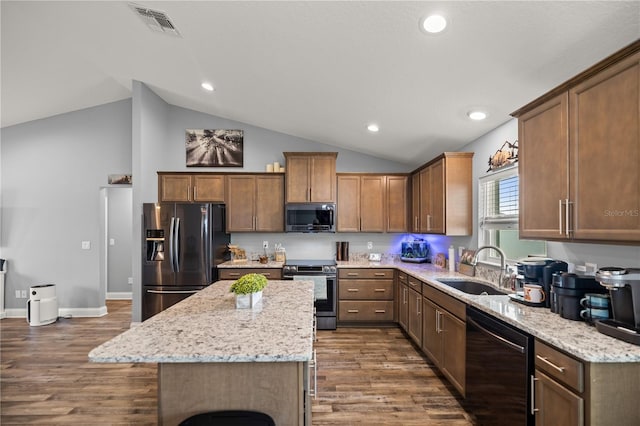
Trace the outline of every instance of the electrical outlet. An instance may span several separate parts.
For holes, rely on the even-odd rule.
[[[369,241],[368,243],[367,241],[367,249],[369,249],[369,250],[373,249],[373,242]]]
[[[84,250],[90,250],[91,246],[91,242],[89,241],[82,241],[81,244],[81,248]]]
[[[133,279],[132,277],[128,277],[128,284],[131,285],[133,284]]]
[[[268,241],[263,241],[263,249],[268,249],[269,245]]]
[[[20,290],[15,290],[15,298],[19,299],[20,297],[21,299],[21,295]]]
[[[27,290],[21,290],[21,298],[27,298]]]

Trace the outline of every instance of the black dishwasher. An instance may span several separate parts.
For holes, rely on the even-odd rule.
[[[476,416],[479,425],[518,425],[527,426],[534,425],[531,400],[532,394],[530,383],[534,373],[533,344],[532,336],[490,315],[467,305],[466,377],[465,408]]]

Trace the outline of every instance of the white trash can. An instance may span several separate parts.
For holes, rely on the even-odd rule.
[[[56,295],[55,284],[44,284],[30,287],[29,294],[29,299],[27,302],[27,321],[30,326],[40,326],[50,324],[58,320],[58,304]]]

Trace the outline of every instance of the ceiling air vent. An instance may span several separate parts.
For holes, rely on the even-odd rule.
[[[152,9],[133,3],[129,3],[129,5],[132,9],[145,23],[149,28],[156,32],[159,32],[181,37],[180,33],[170,19],[164,12]]]

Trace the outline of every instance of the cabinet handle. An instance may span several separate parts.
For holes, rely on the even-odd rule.
[[[437,310],[435,311],[436,321],[436,331],[438,334],[441,333],[440,320],[440,314],[439,310]]]
[[[565,227],[566,233],[564,234],[568,237],[572,231],[569,226],[570,220],[570,205],[574,203],[568,199],[565,200],[566,205],[565,212]]]
[[[198,187],[194,186],[193,191],[193,200],[196,201],[197,199],[197,188]]]
[[[351,292],[356,292],[360,291],[358,289],[350,288],[346,291]]]
[[[415,216],[414,219],[414,231],[417,231],[418,229],[418,216]]]
[[[407,288],[403,288],[403,304],[407,304],[407,293],[408,289]]]
[[[420,298],[417,298],[416,301],[417,310],[417,314],[415,315],[421,315],[420,308]]]
[[[558,207],[559,209],[559,234],[562,235],[563,233],[563,223],[562,206],[563,202],[560,198]]]
[[[357,276],[360,274],[355,272],[354,272],[350,272],[346,274],[349,276]]]
[[[271,275],[271,273],[267,272],[262,272],[262,276],[263,275],[267,277],[270,277]]]
[[[240,273],[235,272],[231,272],[229,273],[228,274],[228,275],[233,277],[240,276]]]
[[[558,366],[550,361],[549,361],[547,357],[543,357],[539,355],[536,355],[536,358],[542,361],[559,372],[562,373],[564,373],[565,367],[562,367]]]
[[[360,311],[357,309],[350,309],[346,312],[351,313],[357,313]]]
[[[314,384],[312,390],[310,386],[310,388],[308,392],[310,397],[316,398],[317,396],[317,365],[316,350],[314,349],[313,353],[313,357],[311,361],[309,363],[309,368],[314,370],[313,371]]]
[[[431,230],[431,215],[427,215],[427,230]]]
[[[536,408],[535,407],[535,381],[539,380],[537,379],[536,379],[534,375],[530,375],[530,389],[531,387],[530,396],[531,394],[530,399],[531,415],[535,415],[535,413],[540,410]]]
[[[374,276],[380,276],[382,277],[386,276],[386,273],[382,272],[376,272],[375,271]]]
[[[378,292],[384,292],[387,290],[383,288],[377,288],[373,291]]]
[[[375,313],[386,313],[386,310],[382,309],[377,309],[376,308]]]

